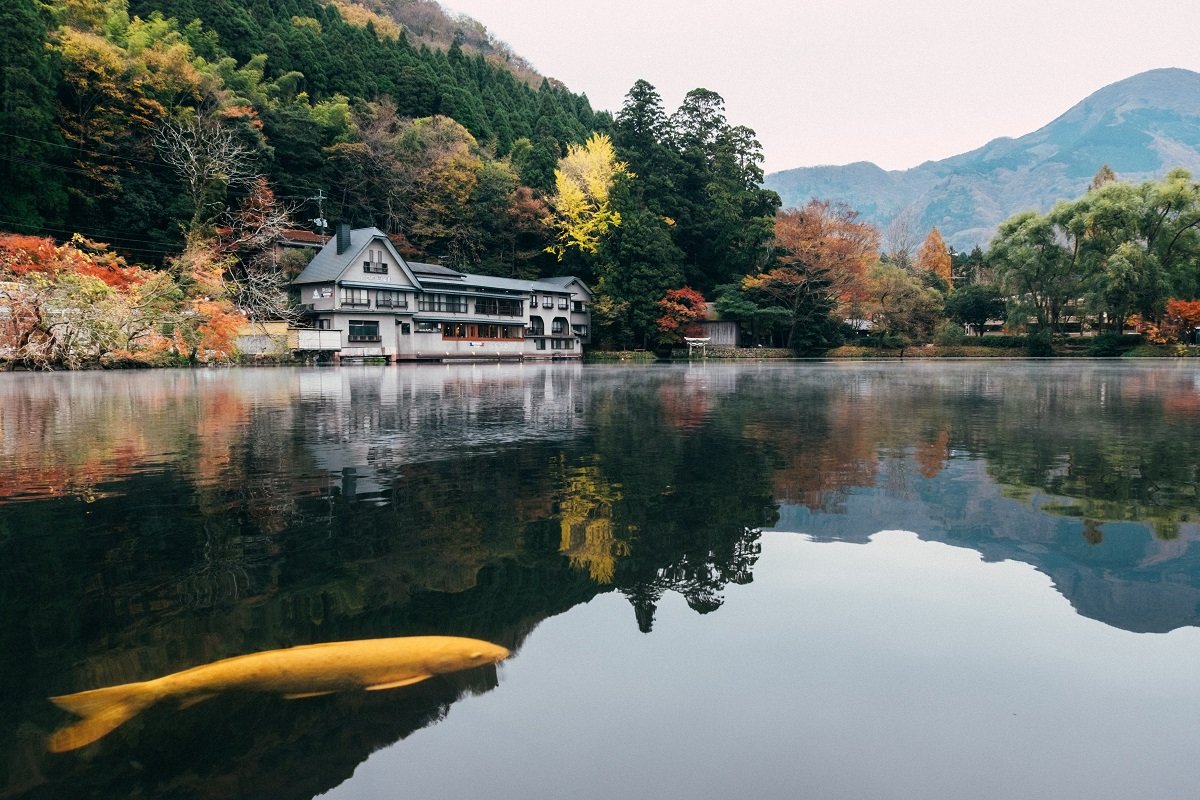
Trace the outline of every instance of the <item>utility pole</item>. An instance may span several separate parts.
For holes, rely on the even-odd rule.
[[[323,210],[323,200],[328,199],[323,193],[323,189],[319,189],[317,195],[307,199],[318,203],[318,218],[311,220],[315,225],[319,226],[323,244],[327,241],[325,231],[327,227],[327,221],[324,217]]]

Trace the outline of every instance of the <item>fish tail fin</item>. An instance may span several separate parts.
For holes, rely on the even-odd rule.
[[[76,723],[63,727],[49,737],[48,747],[51,752],[63,752],[79,748],[96,741],[136,715],[156,701],[157,697],[149,688],[149,682],[139,682],[103,688],[49,698],[56,706],[84,718]]]

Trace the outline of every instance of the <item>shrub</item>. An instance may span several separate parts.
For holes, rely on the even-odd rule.
[[[940,346],[954,346],[963,344],[967,337],[962,325],[950,320],[945,320],[938,325],[933,334],[933,342]]]
[[[1046,330],[1042,330],[1031,333],[1025,339],[1025,347],[1027,355],[1031,357],[1048,357],[1053,355],[1052,338],[1050,331]]]
[[[1098,357],[1119,357],[1143,343],[1143,336],[1135,334],[1105,333],[1096,336],[1088,343],[1087,352],[1089,356]]]

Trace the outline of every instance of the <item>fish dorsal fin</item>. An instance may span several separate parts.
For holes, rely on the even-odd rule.
[[[371,691],[397,688],[417,683],[433,676],[429,674],[418,674],[418,675],[395,681],[367,686],[366,690]]]
[[[319,691],[295,693],[291,693],[283,695],[285,699],[299,699],[313,697],[322,696],[334,693],[333,690],[325,690],[323,691]]]

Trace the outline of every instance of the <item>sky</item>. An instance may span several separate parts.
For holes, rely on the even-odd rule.
[[[971,150],[1001,136],[1020,136],[1040,128],[1097,89],[1151,68],[1180,67],[1200,72],[1200,3],[1190,0],[723,0],[609,0],[603,3],[574,0],[442,0],[446,8],[473,16],[538,70],[588,97],[594,108],[618,111],[629,88],[641,77],[657,87],[669,114],[693,87],[714,90],[725,99],[728,122],[752,127],[763,145],[767,172],[803,166],[872,161],[887,169],[904,169]]]

